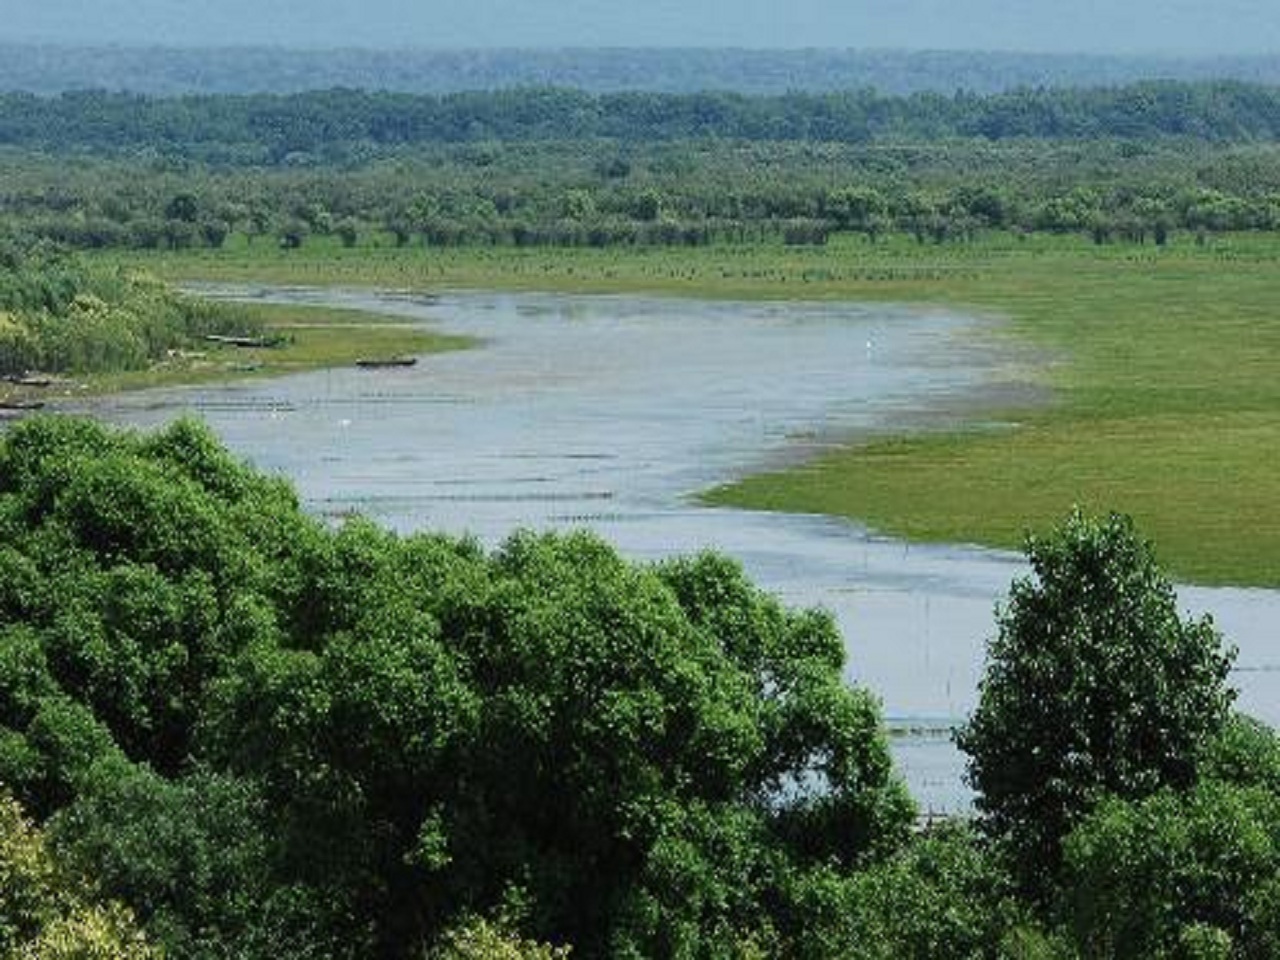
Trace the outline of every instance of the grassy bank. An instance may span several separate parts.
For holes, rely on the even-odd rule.
[[[1280,244],[1273,237],[1237,236],[1200,246],[1186,238],[1163,250],[1125,245],[1095,247],[1077,238],[996,238],[971,244],[923,247],[902,238],[872,246],[854,241],[817,249],[770,247],[611,251],[346,249],[316,244],[297,252],[239,245],[218,253],[159,254],[144,258],[147,267],[172,278],[365,285],[401,288],[491,288],[653,293],[734,298],[833,298],[944,304],[1007,318],[1001,331],[1035,347],[1042,362],[1027,376],[1050,390],[1051,401],[1026,408],[977,411],[965,429],[861,441],[812,461],[749,478],[707,494],[711,502],[769,509],[812,511],[848,516],[913,539],[1015,545],[1026,528],[1042,528],[1075,503],[1130,512],[1157,543],[1162,559],[1182,578],[1208,583],[1280,586],[1280,464]]]
[[[46,388],[0,387],[0,396],[16,400],[56,400],[70,396],[80,397],[121,391],[273,376],[354,364],[360,358],[418,355],[468,347],[471,342],[467,338],[430,332],[400,317],[370,315],[366,312],[304,305],[250,304],[237,308],[261,323],[271,346],[243,347],[205,342],[197,349],[179,352],[147,369],[64,377]]]

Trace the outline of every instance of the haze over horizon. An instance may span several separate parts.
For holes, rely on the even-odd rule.
[[[851,48],[919,50],[997,50],[1044,53],[1160,54],[1198,56],[1280,53],[1280,5],[1273,0],[1125,0],[1078,0],[1073,5],[1049,0],[901,0],[888,7],[869,0],[726,0],[661,0],[625,5],[603,0],[564,0],[536,5],[525,0],[471,0],[464,5],[406,0],[313,0],[223,0],[214,8],[167,0],[7,0],[0,41],[76,45],[244,46],[261,45],[307,48],[361,47],[376,48],[618,47]]]

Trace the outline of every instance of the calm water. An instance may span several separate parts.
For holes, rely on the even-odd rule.
[[[93,411],[114,422],[147,426],[190,412],[205,418],[231,447],[264,469],[289,475],[312,510],[336,516],[356,509],[402,531],[426,528],[472,533],[493,544],[516,527],[594,529],[636,558],[654,558],[712,547],[738,557],[758,583],[795,605],[822,605],[837,615],[850,653],[848,676],[878,692],[893,723],[934,732],[896,739],[895,752],[917,797],[927,809],[955,809],[966,804],[961,760],[942,730],[971,710],[994,606],[1023,567],[1014,555],[970,548],[908,546],[850,523],[809,516],[759,514],[696,506],[690,495],[713,484],[811,452],[834,439],[939,419],[1011,378],[1010,361],[988,346],[979,321],[949,312],[840,304],[729,304],[634,298],[467,294],[432,299],[334,291],[223,289],[221,295],[329,303],[417,317],[441,330],[478,336],[487,342],[481,349],[423,358],[415,368],[382,371],[338,370],[256,383],[143,393],[96,403]],[[1241,650],[1237,677],[1246,710],[1280,724],[1280,658],[1270,640],[1280,617],[1280,592],[1188,589],[1181,594],[1188,611],[1211,611]]]

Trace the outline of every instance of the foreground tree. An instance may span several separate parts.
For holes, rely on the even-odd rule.
[[[907,839],[914,809],[892,767],[876,698],[843,682],[844,645],[829,614],[788,610],[752,585],[736,564],[712,554],[655,566],[632,564],[592,535],[516,535],[496,551],[442,536],[399,537],[358,519],[335,531],[304,515],[289,487],[234,461],[200,425],[185,421],[149,437],[110,431],[89,421],[33,419],[0,438],[0,779],[48,828],[66,859],[128,905],[174,957],[408,958],[505,903],[520,902],[518,929],[500,931],[513,944],[573,945],[575,956],[731,956],[738,944],[775,943],[789,955],[816,919],[798,892],[830,873],[846,875],[891,856]]]
[[[1014,583],[1008,604],[998,615],[998,634],[991,644],[978,708],[956,739],[969,758],[968,777],[977,792],[976,803],[987,832],[1008,841],[1017,873],[1027,890],[1043,895],[1061,863],[1061,841],[1107,794],[1126,799],[1146,797],[1165,787],[1186,788],[1195,783],[1199,758],[1223,727],[1234,695],[1225,682],[1233,657],[1209,618],[1185,622],[1179,615],[1174,589],[1155,561],[1151,546],[1136,535],[1130,520],[1117,515],[1095,521],[1076,511],[1049,537],[1029,539],[1027,550],[1034,575]]]

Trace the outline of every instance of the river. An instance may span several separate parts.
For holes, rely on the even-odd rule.
[[[918,546],[877,535],[853,523],[815,516],[764,514],[699,506],[691,495],[747,472],[808,455],[825,444],[914,425],[945,423],[1017,377],[1010,358],[981,320],[952,311],[828,303],[731,303],[626,297],[467,293],[433,297],[332,290],[221,288],[208,292],[227,297],[317,303],[396,314],[485,341],[479,349],[424,357],[415,367],[382,371],[347,369],[208,387],[148,391],[93,402],[93,413],[115,423],[149,427],[188,412],[206,419],[231,448],[261,468],[292,478],[309,509],[334,517],[358,510],[396,529],[463,531],[495,544],[515,528],[593,528],[630,556],[645,560],[714,547],[739,559],[755,581],[793,605],[820,605],[835,613],[847,642],[849,679],[877,692],[893,729],[895,756],[922,808],[938,812],[964,809],[970,800],[948,729],[972,710],[995,605],[1025,568],[1017,555],[963,546]],[[1196,588],[1179,591],[1188,612],[1210,611],[1241,650],[1236,676],[1243,709],[1280,725],[1280,658],[1269,639],[1280,618],[1280,592]]]

